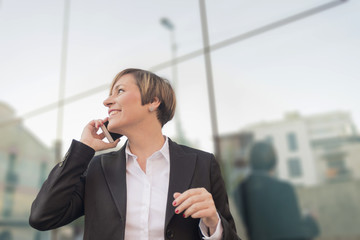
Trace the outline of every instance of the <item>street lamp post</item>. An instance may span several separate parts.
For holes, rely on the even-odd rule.
[[[65,89],[66,77],[67,55],[68,35],[69,29],[70,7],[70,0],[64,0],[64,7],[63,30],[62,35],[61,58],[60,72],[59,87],[59,94],[58,98],[59,98],[57,109],[57,122],[55,148],[55,163],[60,162],[62,157],[62,137],[63,129],[64,107]],[[51,232],[51,240],[58,240],[58,229],[53,229]]]
[[[209,105],[210,109],[212,131],[215,151],[215,154],[218,161],[221,161],[221,157],[220,140],[218,130],[218,126],[216,108],[216,104],[214,90],[214,85],[213,81],[212,68],[210,52],[210,48],[208,32],[207,20],[206,11],[205,0],[199,0],[199,4],[201,21],[202,30],[203,44],[203,52],[204,56],[206,73],[208,90]]]
[[[177,47],[175,39],[175,33],[174,28],[175,30],[174,24],[167,18],[161,18],[160,22],[162,26],[164,26],[170,33],[171,52],[172,72],[172,84],[176,93],[178,92],[177,85],[178,80],[177,79],[177,64],[176,55]],[[179,111],[178,110],[174,117],[177,137],[177,141],[180,143],[185,143],[185,140],[183,132],[181,126],[179,115]]]

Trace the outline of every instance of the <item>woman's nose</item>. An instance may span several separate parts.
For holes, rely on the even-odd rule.
[[[106,98],[103,102],[103,104],[107,107],[111,106],[113,103],[112,97],[110,96]]]

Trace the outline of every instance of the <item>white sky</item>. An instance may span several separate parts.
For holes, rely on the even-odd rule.
[[[265,120],[276,120],[282,118],[285,112],[297,111],[305,115],[341,110],[350,112],[358,128],[360,127],[360,66],[360,1],[352,0],[318,14],[212,52],[212,60],[219,128],[220,133],[236,132],[247,124]],[[179,56],[201,48],[202,40],[198,1],[137,0],[133,1],[97,0],[71,0],[66,83],[66,97],[110,82],[117,73],[127,67],[149,68],[170,59],[170,33],[160,25],[160,18],[167,17],[175,24]],[[11,105],[19,116],[45,105],[57,101],[58,94],[63,16],[63,1],[29,0],[1,0],[0,5],[0,100]],[[331,1],[315,0],[224,0],[220,1],[206,0],[210,40],[212,44]],[[212,151],[210,119],[203,56],[178,64],[178,112],[185,134],[196,146],[205,150]],[[68,147],[72,138],[79,139],[84,125],[92,119],[105,117],[107,110],[101,103],[109,92],[103,91],[66,106],[64,124],[64,146]],[[42,141],[50,146],[56,137],[56,108],[54,110],[26,120],[25,124]],[[174,136],[174,123],[165,125],[164,134]],[[171,69],[167,68],[156,73],[171,79]]]

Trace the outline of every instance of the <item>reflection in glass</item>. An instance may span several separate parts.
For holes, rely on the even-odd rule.
[[[28,218],[31,204],[44,180],[44,175],[49,173],[49,168],[53,162],[53,155],[52,150],[39,141],[35,135],[23,126],[22,122],[16,122],[0,127],[0,193],[0,239],[33,239],[33,236],[37,235],[41,237],[47,237],[48,233],[38,233],[29,227],[28,222]],[[8,105],[4,103],[0,103],[0,120],[15,118],[14,110]]]
[[[234,192],[234,202],[250,239],[279,239],[278,234],[284,234],[286,224],[282,222],[284,218],[290,220],[283,210],[290,204],[290,199],[295,199],[292,209],[296,209],[293,216],[299,215],[296,221],[307,222],[303,230],[303,237],[297,239],[310,239],[320,234],[318,239],[331,239],[337,236],[344,236],[339,239],[355,239],[360,236],[358,225],[360,221],[360,209],[357,203],[360,196],[359,186],[360,182],[360,166],[357,160],[360,153],[360,137],[352,120],[349,112],[332,112],[303,116],[299,114],[287,114],[284,119],[252,124],[246,127],[236,134],[225,135],[221,137],[222,148],[227,158],[223,164],[227,174],[227,182],[230,191]],[[264,157],[268,154],[261,154],[262,148],[254,149],[259,143],[273,147],[276,154],[276,165],[268,171],[260,171],[253,166],[254,151],[258,151],[257,157]],[[268,232],[275,237],[254,236],[254,229],[258,229],[257,234],[262,229],[265,234],[267,227],[258,227],[261,220],[264,225],[271,226],[273,230],[280,226],[279,232]],[[281,210],[273,211],[277,208],[275,202],[282,204]],[[292,239],[289,234],[285,239]],[[287,210],[288,215],[293,211]]]

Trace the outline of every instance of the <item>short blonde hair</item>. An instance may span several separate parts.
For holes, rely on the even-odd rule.
[[[131,74],[135,79],[135,81],[140,91],[142,104],[143,105],[153,102],[156,97],[160,100],[160,104],[157,110],[157,117],[161,124],[163,126],[172,119],[175,113],[176,103],[176,98],[175,93],[170,83],[167,79],[162,78],[151,72],[145,70],[133,68],[128,68],[118,73],[113,80],[110,90],[110,95],[113,88],[117,81],[123,76],[127,74]]]

